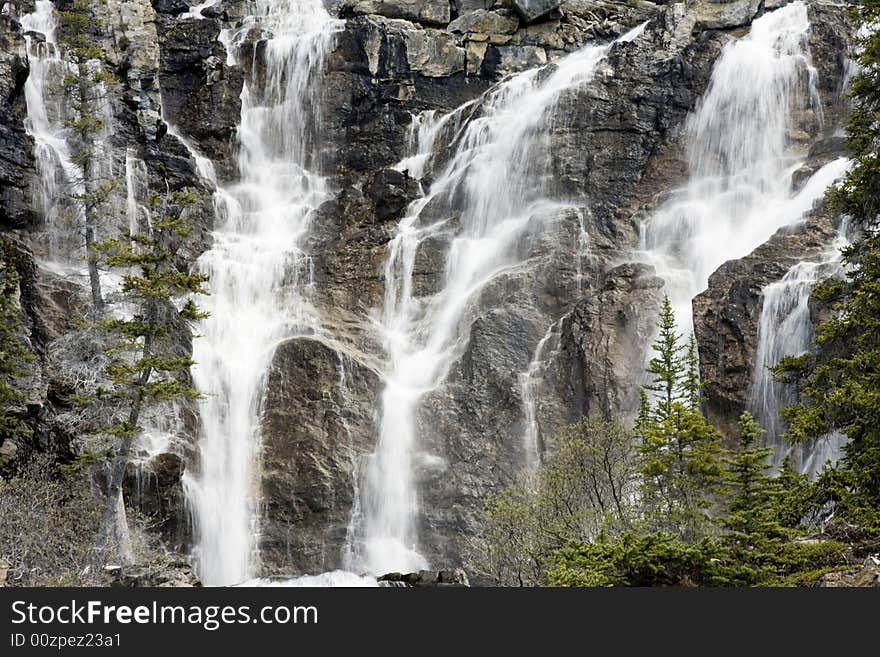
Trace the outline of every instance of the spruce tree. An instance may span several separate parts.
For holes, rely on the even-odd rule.
[[[137,308],[131,317],[108,317],[99,323],[113,339],[107,351],[112,360],[105,370],[111,386],[99,389],[92,402],[113,410],[113,420],[100,431],[113,440],[107,491],[107,504],[98,545],[101,558],[109,545],[111,533],[123,526],[117,512],[126,467],[132,446],[141,431],[140,418],[146,407],[165,402],[200,398],[189,379],[189,369],[194,364],[189,352],[181,353],[180,343],[188,344],[192,338],[191,324],[205,317],[193,299],[194,295],[205,294],[206,275],[181,270],[175,262],[175,247],[192,232],[184,215],[198,200],[192,189],[171,193],[166,200],[153,193],[150,200],[153,216],[149,235],[125,235],[117,239],[109,239],[93,245],[94,261],[124,270],[122,291],[126,301]],[[174,301],[185,299],[178,309]]]
[[[845,280],[821,284],[814,293],[814,299],[833,306],[833,316],[816,329],[816,354],[784,359],[775,370],[780,379],[797,384],[802,401],[784,411],[790,425],[787,437],[795,441],[806,441],[839,430],[850,439],[838,468],[822,478],[824,489],[837,506],[839,516],[880,532],[880,160],[877,156],[880,135],[880,0],[865,0],[853,9],[855,18],[867,33],[858,40],[861,72],[852,83],[854,107],[848,126],[848,144],[854,164],[845,179],[828,195],[832,208],[852,218],[859,235],[843,255],[847,270]]]
[[[658,324],[659,334],[652,347],[656,355],[649,362],[648,373],[654,377],[653,382],[645,387],[657,395],[657,402],[654,412],[658,419],[666,419],[672,415],[673,404],[680,399],[682,377],[687,367],[681,356],[682,346],[679,341],[681,337],[676,331],[676,321],[669,297],[665,296],[662,305]]]
[[[685,348],[675,330],[675,316],[668,298],[665,298],[658,323],[659,335],[653,346],[656,356],[651,359],[648,371],[655,378],[644,388],[656,394],[652,405],[643,394],[637,429],[642,435],[641,453],[642,457],[643,490],[641,497],[649,525],[659,531],[669,531],[688,541],[695,540],[709,529],[711,512],[720,491],[722,469],[719,459],[721,451],[718,432],[708,423],[699,410],[701,384],[697,367],[695,344],[692,339],[690,349]]]
[[[64,50],[66,58],[76,67],[76,74],[67,75],[64,81],[69,106],[75,113],[66,124],[76,138],[77,147],[71,158],[82,172],[81,179],[68,181],[72,184],[78,183],[82,191],[70,195],[80,209],[92,299],[95,311],[100,317],[105,308],[98,266],[93,246],[96,242],[100,220],[107,210],[109,202],[119,188],[119,182],[112,178],[104,178],[99,174],[100,164],[97,158],[97,140],[105,126],[98,112],[106,109],[99,105],[106,102],[107,95],[101,92],[102,87],[114,84],[115,76],[89,63],[100,59],[103,53],[94,43],[90,32],[101,25],[92,14],[88,0],[74,0],[65,10],[57,12],[59,21],[59,43]]]
[[[767,540],[778,539],[786,534],[776,518],[776,499],[780,493],[778,482],[770,473],[771,468],[770,459],[773,452],[772,448],[761,446],[760,439],[764,432],[750,413],[744,412],[739,419],[739,446],[732,458],[727,459],[727,485],[732,494],[722,526],[728,531],[727,540],[742,551],[754,549]]]

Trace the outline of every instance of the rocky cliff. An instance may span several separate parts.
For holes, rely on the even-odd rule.
[[[665,282],[638,257],[642,223],[688,177],[686,122],[709,85],[712,70],[725,45],[745,35],[755,17],[789,3],[784,0],[690,0],[679,2],[592,0],[332,0],[326,5],[342,22],[320,75],[314,165],[327,179],[332,197],[315,211],[306,245],[313,269],[310,294],[323,329],[315,335],[291,336],[275,349],[261,401],[259,560],[261,574],[326,571],[345,566],[346,550],[357,549],[356,507],[365,458],[375,449],[387,354],[376,326],[388,285],[386,263],[401,221],[454,157],[465,128],[491,112],[490,94],[517,72],[539,69],[547,77],[564,57],[593,42],[609,42],[645,22],[639,38],[614,44],[589,81],[565,89],[553,103],[534,161],[549,205],[519,248],[519,265],[493,278],[470,303],[445,381],[427,393],[416,408],[417,445],[412,466],[419,500],[418,547],[433,567],[461,563],[468,537],[477,531],[484,497],[521,474],[529,457],[523,436],[534,434],[540,452],[551,450],[557,427],[591,413],[632,414]],[[103,230],[124,229],[147,195],[191,187],[198,190],[197,229],[181,252],[180,268],[190,268],[211,245],[215,214],[211,193],[240,179],[237,159],[242,87],[264,77],[267,33],[245,22],[251,2],[224,0],[194,16],[185,0],[94,0],[91,38],[101,47],[100,65],[114,77],[107,93],[106,163],[121,184]],[[7,2],[0,22],[0,227],[14,238],[20,257],[22,311],[36,360],[27,419],[36,431],[16,445],[19,454],[51,446],[75,453],[90,419],[78,416],[73,397],[100,380],[100,345],[80,322],[89,299],[80,258],[52,250],[65,229],[40,205],[46,170],[27,115],[28,33],[20,22],[34,3]],[[764,286],[781,278],[792,265],[829,248],[836,220],[818,206],[801,225],[781,231],[747,257],[721,266],[693,307],[710,418],[727,428],[747,402]],[[187,553],[192,540],[181,479],[198,475],[198,406],[176,409],[177,421],[154,425],[159,441],[141,447],[127,487],[131,502],[160,518],[159,529],[168,546]],[[805,110],[793,119],[791,141],[809,156],[806,170],[793,173],[793,185],[844,151],[840,136],[851,39],[844,6],[815,0],[809,2],[811,67],[820,82],[821,120]],[[458,198],[442,198],[423,211],[420,222],[444,222],[449,228],[420,244],[413,273],[416,299],[430,300],[444,284],[444,266],[452,241],[460,234]],[[437,132],[425,166],[399,165],[412,154],[414,118],[429,112],[455,117]],[[222,34],[247,27],[238,65],[229,56]]]

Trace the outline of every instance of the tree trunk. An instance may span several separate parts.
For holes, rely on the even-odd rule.
[[[137,432],[133,431],[125,436],[111,464],[108,482],[106,504],[97,543],[97,558],[99,566],[103,564],[109,544],[111,533],[115,535],[117,544],[121,544],[121,526],[118,514],[119,505],[126,468]],[[152,371],[152,367],[145,367],[141,372],[127,421],[129,427],[136,427],[143,405],[143,388],[149,381]],[[146,358],[153,354],[153,337],[156,327],[158,313],[154,301],[147,314],[148,328],[140,358]]]

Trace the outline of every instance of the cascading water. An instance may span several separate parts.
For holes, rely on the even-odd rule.
[[[81,238],[77,234],[77,228],[83,221],[81,210],[70,203],[69,199],[84,192],[82,170],[74,163],[67,137],[65,98],[59,91],[63,87],[63,79],[75,71],[61,55],[56,38],[57,23],[54,1],[40,0],[35,3],[34,12],[21,17],[21,22],[25,37],[30,71],[24,88],[27,110],[26,131],[34,138],[36,162],[41,176],[40,207],[44,225],[49,235],[46,254],[50,259],[64,260],[72,253],[80,253],[82,248]],[[64,229],[69,224],[73,224],[74,230]],[[40,34],[44,37],[40,40],[35,34]],[[77,236],[70,240],[71,233]]]
[[[790,386],[774,380],[769,368],[777,365],[784,356],[797,356],[807,352],[812,344],[813,332],[809,303],[811,293],[818,283],[841,273],[841,250],[846,244],[846,222],[843,222],[837,238],[829,250],[819,261],[798,263],[789,270],[781,280],[768,285],[762,290],[763,306],[758,328],[758,339],[753,380],[749,393],[749,407],[767,433],[765,442],[774,448],[773,464],[778,467],[786,457],[791,458],[793,466],[806,474],[814,475],[828,461],[839,457],[843,442],[841,433],[819,438],[813,446],[793,445],[782,438],[786,428],[780,414],[782,408],[797,401],[795,393]]]
[[[755,20],[748,36],[727,45],[715,67],[707,94],[686,125],[690,181],[654,214],[643,231],[643,255],[663,279],[681,329],[686,335],[692,331],[692,299],[707,287],[709,276],[724,262],[745,256],[782,227],[799,221],[847,167],[846,159],[835,160],[815,173],[800,192],[792,193],[791,174],[800,167],[805,156],[789,138],[797,98],[808,98],[812,112],[821,115],[816,83],[816,73],[811,64],[807,40],[810,27],[806,5],[799,0]]]
[[[416,520],[419,506],[412,467],[417,454],[416,415],[420,400],[443,382],[450,367],[465,346],[467,319],[481,290],[498,275],[522,263],[517,245],[546,213],[544,178],[537,169],[541,149],[546,148],[548,121],[561,92],[589,81],[612,45],[589,46],[544,69],[532,70],[513,77],[489,92],[458,138],[454,152],[425,197],[415,203],[400,224],[385,267],[386,290],[381,328],[388,361],[379,421],[379,436],[376,450],[367,460],[362,484],[363,548],[352,566],[376,573],[424,569],[426,561],[418,551]],[[436,222],[421,215],[430,202],[448,209],[446,217],[459,214],[460,227],[451,241],[446,261],[443,289],[425,300],[415,293],[412,277],[417,250],[425,240],[442,238],[454,230],[447,220]],[[404,166],[421,171],[432,143],[424,143]],[[434,139],[438,126],[434,120],[421,130],[423,140]],[[643,30],[643,25],[620,39],[632,40]]]
[[[526,456],[526,468],[530,475],[534,475],[540,466],[542,450],[537,411],[537,394],[541,375],[552,359],[554,352],[548,348],[548,344],[558,336],[557,332],[560,322],[554,322],[550,327],[545,335],[539,342],[527,370],[519,375],[521,394],[523,400],[525,427],[523,439],[523,445]]]
[[[262,28],[269,36],[265,50],[265,73],[250,80],[242,94],[239,166],[242,181],[229,189],[218,190],[219,212],[213,248],[200,259],[201,268],[211,279],[211,295],[206,305],[212,316],[201,325],[202,337],[194,343],[194,382],[206,398],[201,410],[201,471],[198,477],[187,476],[186,486],[195,519],[198,541],[196,553],[200,575],[208,585],[234,584],[248,580],[252,573],[256,529],[257,484],[254,475],[259,443],[259,409],[265,374],[278,342],[288,336],[316,332],[318,321],[307,297],[309,261],[301,246],[308,232],[311,211],[328,197],[324,180],[313,171],[312,156],[317,120],[315,109],[318,91],[317,76],[339,24],[325,10],[320,0],[249,1],[250,14],[239,33],[226,37],[234,56],[236,47],[251,29]]]

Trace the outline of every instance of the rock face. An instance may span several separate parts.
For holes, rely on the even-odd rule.
[[[695,331],[698,342],[702,377],[707,383],[706,392],[708,419],[730,437],[734,435],[739,415],[747,408],[748,392],[754,376],[754,367],[758,336],[758,326],[763,306],[762,290],[767,285],[781,279],[790,268],[799,262],[817,258],[827,251],[835,235],[834,218],[821,211],[812,216],[804,224],[780,231],[746,258],[726,263],[710,278],[709,288],[694,300]]]
[[[25,46],[20,24],[9,15],[0,13],[0,228],[5,229],[32,227],[37,220],[37,212],[32,201],[37,189],[33,142],[24,129],[25,106],[24,85],[28,75],[28,66],[25,54]]]
[[[269,574],[292,569],[302,572],[323,572],[338,567],[342,560],[354,496],[356,455],[368,449],[372,442],[372,418],[379,380],[372,371],[319,341],[307,338],[296,338],[283,343],[277,349],[268,377],[263,405],[263,452],[261,467],[264,513],[260,528],[261,568]]]
[[[356,536],[360,466],[376,446],[378,407],[388,355],[375,325],[385,302],[388,249],[410,207],[443,173],[467,126],[487,118],[498,83],[521,71],[544,67],[536,76],[552,76],[560,59],[592,42],[607,42],[648,20],[639,37],[613,47],[589,82],[572,85],[552,105],[535,155],[536,182],[556,204],[531,218],[534,228],[520,246],[522,266],[497,275],[472,302],[446,382],[423,398],[416,415],[419,443],[414,465],[420,503],[419,548],[432,564],[462,563],[466,537],[478,530],[484,498],[521,475],[529,448],[523,436],[534,430],[538,452],[551,451],[558,428],[588,413],[631,414],[664,285],[651,267],[635,262],[641,220],[688,176],[684,137],[686,121],[705,91],[718,55],[760,12],[785,3],[780,0],[697,0],[687,3],[574,0],[335,0],[327,4],[344,19],[324,70],[316,78],[322,149],[315,158],[334,196],[314,212],[306,248],[313,266],[309,294],[323,323],[315,335],[291,338],[277,345],[260,406],[259,521],[260,575],[329,571],[343,565]],[[106,153],[113,176],[121,182],[106,229],[128,229],[130,207],[187,187],[196,188],[195,231],[177,253],[176,265],[189,270],[213,241],[213,183],[201,177],[195,155],[209,157],[223,185],[238,181],[235,153],[243,83],[265,74],[266,34],[254,28],[243,45],[245,66],[230,65],[219,34],[242,27],[247,3],[225,0],[201,19],[186,17],[193,3],[182,0],[93,0],[94,34],[104,52],[100,65],[117,80],[107,98],[112,116]],[[29,3],[11,2],[12,11],[0,14],[0,228],[14,231],[20,248],[21,298],[30,345],[39,357],[27,401],[35,436],[2,448],[22,458],[35,449],[61,448],[72,454],[93,418],[80,417],[73,402],[85,379],[97,385],[102,343],[73,320],[89,312],[83,277],[49,269],[52,228],[40,224],[33,143],[26,133],[23,87],[29,73],[18,17]],[[779,233],[749,256],[721,266],[693,307],[710,420],[728,428],[745,403],[754,357],[761,290],[795,263],[827,249],[835,219],[818,207],[801,227]],[[825,116],[801,108],[791,135],[811,157],[791,181],[795,189],[843,150],[836,133],[847,107],[840,96],[850,38],[842,7],[812,0],[809,42]],[[157,519],[157,533],[171,549],[186,553],[192,545],[181,478],[197,471],[197,409],[187,406],[157,453],[142,449],[128,473],[125,496]],[[449,243],[461,232],[460,198],[434,199],[420,217],[449,226],[419,247],[413,273],[414,296],[426,303],[444,284]],[[400,165],[414,147],[414,115],[456,113],[435,135],[432,159]],[[467,585],[463,573],[433,572],[387,577],[409,585]],[[118,585],[191,581],[147,569],[114,573]]]
[[[513,5],[525,21],[528,23],[532,22],[558,8],[564,3],[560,0],[513,0]]]
[[[159,35],[161,50],[159,81],[163,94],[163,110],[165,119],[196,142],[204,155],[214,161],[223,179],[228,180],[237,174],[232,156],[235,143],[236,127],[241,115],[241,95],[243,76],[241,68],[227,66],[225,49],[218,40],[222,25],[216,18],[181,20],[165,18],[160,22]]]

